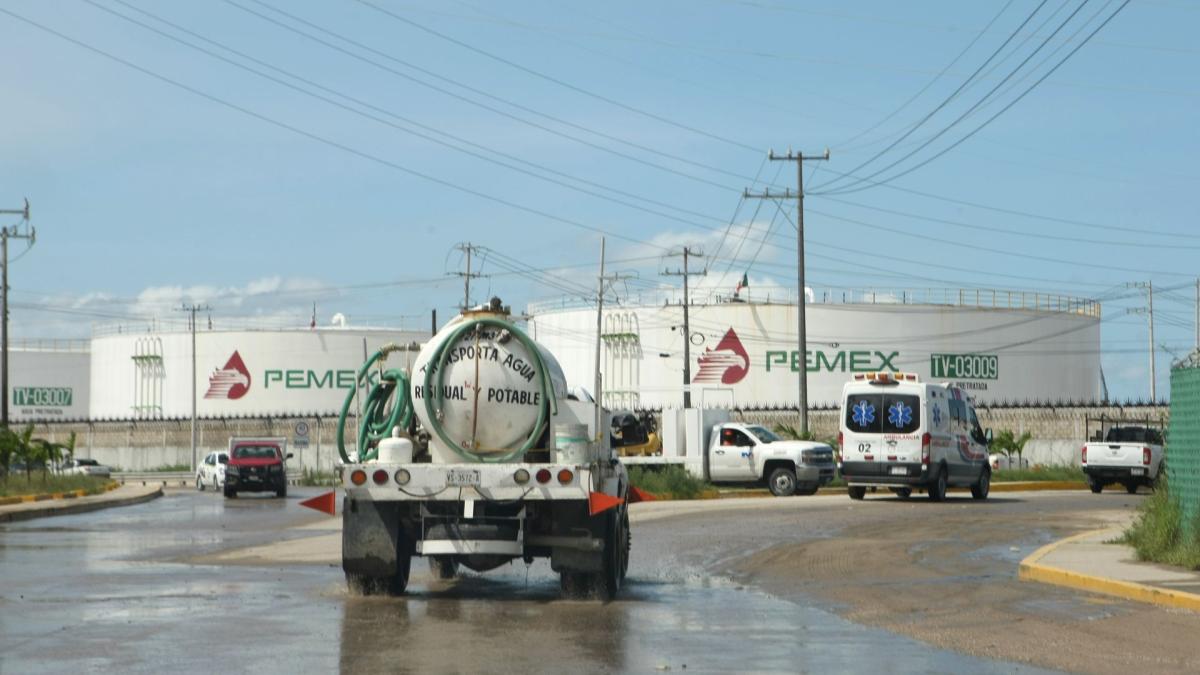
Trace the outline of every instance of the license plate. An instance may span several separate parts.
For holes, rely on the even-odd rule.
[[[1135,468],[1131,469],[1131,475],[1135,475],[1138,476],[1143,475],[1144,470],[1141,468]]]
[[[907,475],[907,471],[906,467],[891,467],[890,472],[893,475]]]
[[[456,469],[452,469],[447,471],[447,486],[479,486],[481,481],[479,470]]]

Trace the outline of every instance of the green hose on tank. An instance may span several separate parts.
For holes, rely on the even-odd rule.
[[[544,433],[549,423],[549,411],[553,408],[553,414],[557,414],[557,405],[549,372],[537,344],[513,324],[498,318],[488,317],[475,317],[463,321],[438,347],[427,363],[423,383],[426,394],[423,399],[432,430],[443,443],[466,461],[498,463],[509,461],[522,455],[534,446]],[[527,439],[518,448],[492,457],[491,452],[500,450],[489,450],[489,455],[482,455],[463,448],[447,434],[439,419],[439,411],[444,403],[443,375],[445,366],[451,352],[450,347],[457,344],[464,335],[484,327],[491,327],[507,331],[525,347],[539,374],[538,383],[543,403],[540,407],[536,424]]]
[[[404,371],[397,369],[387,369],[382,374],[379,382],[373,386],[367,396],[359,426],[357,438],[357,456],[359,462],[375,459],[378,453],[376,445],[380,439],[390,437],[393,427],[409,428],[414,412],[409,392],[410,379]],[[366,376],[371,366],[391,353],[403,349],[392,343],[381,348],[364,363],[357,373],[354,387],[348,393],[340,412],[336,435],[338,452],[344,463],[352,462],[344,449],[344,434],[347,417],[358,387]],[[388,402],[393,395],[397,397],[390,411],[386,411]]]

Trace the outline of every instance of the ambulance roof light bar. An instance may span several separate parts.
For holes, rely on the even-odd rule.
[[[876,372],[856,373],[853,378],[857,381],[863,381],[875,384],[893,384],[903,382],[919,382],[918,374],[899,372],[880,371]]]

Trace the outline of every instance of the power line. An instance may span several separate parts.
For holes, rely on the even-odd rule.
[[[358,3],[412,27],[512,68],[578,93],[662,123],[742,149],[759,152],[754,146],[669,119],[660,115],[621,102],[528,67],[433,29],[381,7],[367,0],[354,0]],[[251,0],[261,5],[269,6],[259,0]]]
[[[947,97],[898,138],[881,150],[849,171],[848,174],[854,174],[893,149],[953,101],[982,71],[1024,28],[1049,0],[1042,0],[1035,8],[1009,36]],[[841,180],[840,176],[822,185],[815,186],[816,190],[825,189]],[[868,180],[874,176],[867,176]]]
[[[1081,42],[1057,63],[1015,98],[981,124],[939,152],[915,165],[881,180],[882,183],[890,182],[915,171],[938,159],[954,149],[986,127],[1014,106],[1035,89],[1070,59],[1129,4],[1130,0],[1125,1]],[[875,187],[875,182],[863,187],[849,187],[828,192],[828,194],[845,194]],[[882,170],[870,175],[867,180],[873,180]],[[883,171],[897,164],[887,166]]]

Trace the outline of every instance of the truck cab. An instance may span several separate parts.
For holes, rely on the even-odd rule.
[[[764,482],[775,496],[789,496],[795,494],[811,495],[834,479],[836,471],[832,448],[825,443],[783,439],[762,425],[730,422],[713,426],[708,447],[710,480],[715,483]]]
[[[286,438],[240,438],[234,437],[229,440],[228,461],[225,468],[224,494],[225,498],[236,498],[239,492],[255,492],[274,491],[279,498],[286,497],[287,489],[286,460],[291,458],[292,454],[286,452]]]
[[[886,487],[902,498],[908,498],[914,489],[924,489],[933,501],[943,501],[949,486],[970,487],[974,499],[986,499],[989,491],[991,470],[987,450],[991,432],[981,429],[972,400],[963,390],[948,384],[922,383],[916,374],[895,372],[858,373],[843,389],[839,438],[842,454],[842,471],[851,499],[862,500],[868,488]]]

